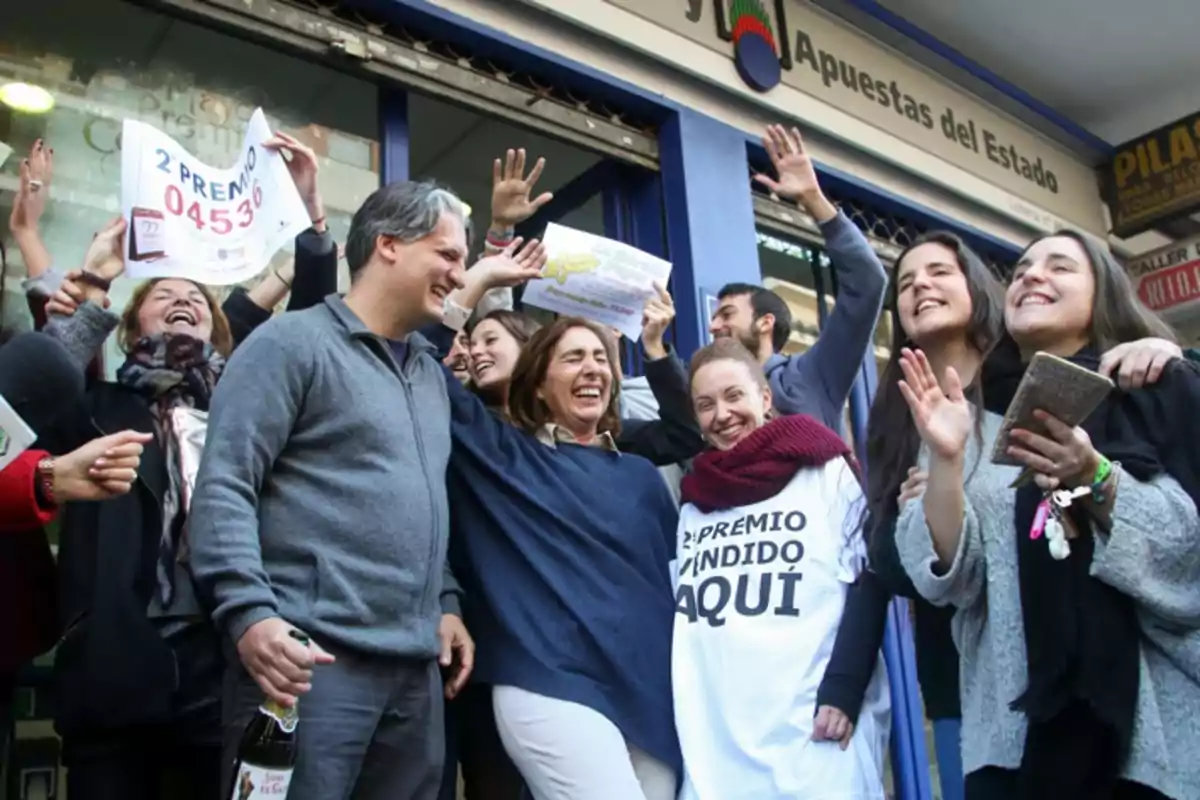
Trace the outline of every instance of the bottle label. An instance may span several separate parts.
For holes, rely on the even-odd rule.
[[[293,770],[289,768],[277,769],[261,767],[243,762],[238,765],[238,771],[231,800],[254,800],[258,798],[273,798],[273,800],[284,800],[287,796]]]

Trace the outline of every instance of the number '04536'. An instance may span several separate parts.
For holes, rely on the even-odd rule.
[[[214,234],[223,235],[230,233],[236,227],[245,229],[253,223],[255,211],[261,207],[263,198],[261,186],[254,180],[250,196],[240,202],[231,213],[230,209],[218,208],[210,208],[206,214],[201,204],[196,200],[185,208],[182,190],[176,184],[168,184],[165,189],[164,204],[167,211],[176,216],[185,216],[194,223],[198,230],[203,230],[207,226]]]

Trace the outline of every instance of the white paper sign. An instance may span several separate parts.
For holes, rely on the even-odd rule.
[[[165,277],[184,278],[207,284],[224,285],[242,282],[261,272],[278,249],[312,224],[282,156],[261,146],[272,135],[261,108],[256,110],[248,123],[240,156],[231,169],[217,169],[200,162],[166,134],[142,122],[125,119],[122,134],[122,210],[128,222],[126,274],[134,278]]]
[[[641,335],[643,310],[647,299],[655,294],[654,282],[666,286],[672,267],[670,263],[628,245],[551,222],[542,238],[549,258],[540,278],[530,281],[521,302],[566,315],[580,316],[619,330],[628,338],[636,341]]]
[[[36,438],[35,433],[15,411],[4,398],[0,395],[0,469],[5,468],[32,445]]]

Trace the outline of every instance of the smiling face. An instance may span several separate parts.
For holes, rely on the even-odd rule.
[[[1023,351],[1029,353],[1042,350],[1058,355],[1073,355],[1090,342],[1095,285],[1095,278],[1089,258],[1080,244],[1069,236],[1050,236],[1033,243],[1018,261],[1005,297],[1005,320],[1008,331]]]
[[[469,345],[470,359],[470,374],[474,385],[482,389],[494,389],[508,384],[521,350],[521,345],[502,323],[495,319],[484,319],[478,323],[472,332]]]
[[[953,250],[945,245],[929,241],[910,250],[896,267],[897,290],[896,307],[900,323],[906,336],[919,347],[926,348],[934,341],[945,336],[961,335],[967,330],[972,312],[972,302],[966,277]]]
[[[591,329],[577,326],[567,330],[553,348],[544,377],[537,391],[537,396],[546,406],[553,422],[567,429],[581,441],[587,442],[596,435],[598,425],[610,403],[613,385],[613,370],[605,344]]]
[[[755,321],[751,295],[747,294],[738,294],[721,298],[710,322],[709,330],[714,339],[721,338],[731,338],[739,342],[757,357],[761,357],[761,352],[764,346],[769,349],[769,338],[774,319],[769,314]]]
[[[450,351],[443,360],[443,364],[450,369],[459,381],[464,384],[470,382],[469,359],[469,341],[465,331],[459,331],[456,335]]]
[[[213,316],[207,298],[198,286],[187,280],[165,279],[157,282],[150,288],[138,310],[137,317],[140,337],[162,334],[184,334],[205,342],[211,342],[213,327]]]
[[[713,447],[720,450],[729,450],[764,424],[767,411],[771,406],[771,393],[764,380],[756,380],[748,364],[729,358],[718,358],[699,367],[693,374],[691,392],[694,409],[704,438]]]
[[[445,298],[455,289],[464,286],[465,260],[468,251],[465,228],[462,219],[451,213],[443,213],[434,229],[428,235],[408,243],[394,237],[380,236],[378,250],[380,257],[389,264],[388,291],[413,318],[423,323],[440,321],[443,315]]]

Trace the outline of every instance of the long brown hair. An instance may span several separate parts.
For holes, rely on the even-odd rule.
[[[605,349],[612,378],[609,403],[598,423],[597,432],[607,432],[616,437],[620,431],[620,387],[622,375],[616,344],[610,333],[600,325],[580,317],[561,317],[534,333],[522,349],[510,380],[508,413],[513,424],[529,433],[535,432],[553,420],[548,406],[537,394],[543,384],[557,345],[570,329],[583,328],[595,333]]]
[[[900,322],[897,307],[899,270],[905,257],[916,248],[929,243],[939,244],[952,251],[965,279],[972,306],[966,332],[972,346],[985,357],[1003,336],[1003,287],[979,256],[956,235],[945,231],[932,231],[916,239],[896,258],[890,290],[893,321],[889,360],[879,381],[877,392],[869,413],[867,437],[867,495],[869,511],[876,520],[888,519],[897,513],[897,496],[910,468],[916,464],[921,441],[908,407],[899,389],[898,382],[903,376],[899,361],[902,348],[914,346]],[[982,409],[980,378],[978,374],[965,391],[968,400]],[[976,438],[981,439],[981,414],[976,419]]]
[[[163,280],[175,280],[170,278],[155,278],[144,282],[135,289],[122,314],[117,332],[118,344],[123,352],[128,353],[132,351],[141,336],[139,318],[140,309],[154,287]],[[228,320],[213,294],[206,286],[189,280],[204,296],[208,305],[212,319],[212,327],[211,342],[215,350],[223,356],[228,357],[232,351],[234,343]]]

